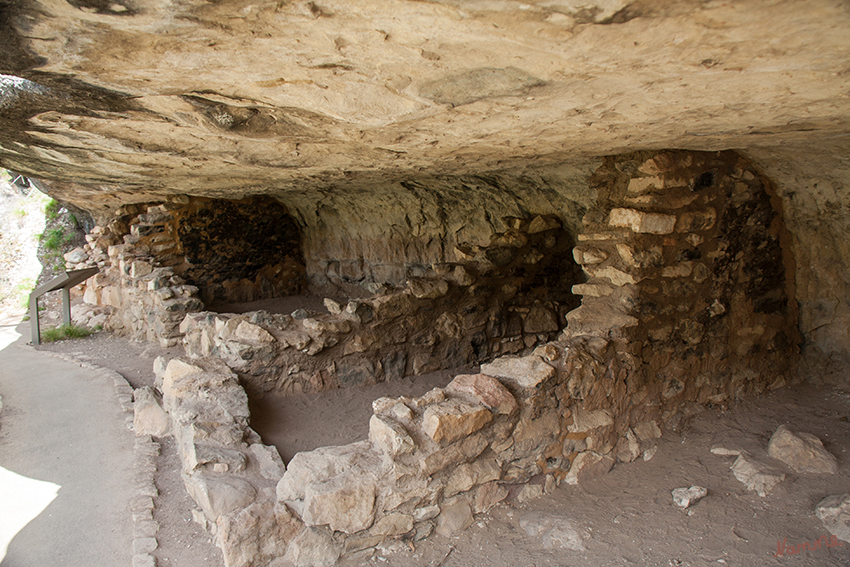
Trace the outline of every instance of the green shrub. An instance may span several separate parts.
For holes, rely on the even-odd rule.
[[[72,324],[46,329],[41,334],[41,338],[42,342],[52,342],[74,338],[84,338],[92,334],[92,331],[84,327],[76,325]]]
[[[48,220],[54,220],[58,217],[61,206],[58,202],[53,199],[50,199],[45,206],[44,211],[46,216]]]

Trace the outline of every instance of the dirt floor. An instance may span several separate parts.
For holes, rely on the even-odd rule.
[[[850,543],[776,556],[780,542],[793,547],[829,535],[813,512],[818,502],[828,495],[850,492],[850,395],[847,390],[806,384],[776,391],[761,398],[745,400],[730,409],[707,409],[692,417],[681,434],[665,433],[652,460],[618,465],[604,477],[576,486],[563,485],[549,494],[523,505],[511,499],[490,511],[459,536],[448,539],[435,534],[422,542],[398,543],[344,558],[339,565],[352,567],[360,565],[474,567],[613,566],[692,566],[715,565],[766,566],[850,566]],[[329,444],[346,443],[367,437],[371,401],[379,396],[421,392],[450,380],[452,374],[444,372],[403,382],[280,399],[270,397],[252,401],[252,408],[261,410],[252,424],[289,460],[295,452]],[[755,457],[767,461],[767,441],[780,424],[818,436],[840,463],[840,472],[832,476],[804,476],[786,469],[787,478],[763,498],[747,491],[729,470],[734,458],[710,453],[713,446],[747,450]],[[178,465],[171,440],[164,440],[158,480],[157,520],[161,522],[158,564],[197,567],[220,564],[221,556],[191,517],[192,505],[176,472]],[[165,350],[99,332],[88,338],[43,345],[41,349],[65,352],[119,371],[135,386],[152,383],[152,361],[158,354],[177,355],[180,349]],[[567,522],[581,540],[582,551],[553,547],[542,536],[530,535],[523,528],[542,520]],[[694,485],[706,486],[709,495],[685,511],[673,505],[671,490]]]

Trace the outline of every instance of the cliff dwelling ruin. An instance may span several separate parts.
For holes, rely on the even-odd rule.
[[[720,3],[696,1],[413,2],[405,0],[182,3],[28,0],[0,5],[0,165],[36,179],[54,198],[88,211],[96,222],[78,267],[97,266],[100,272],[77,291],[81,301],[106,316],[108,330],[182,351],[182,356],[157,362],[151,404],[162,404],[180,451],[186,488],[203,512],[229,567],[270,565],[283,558],[298,565],[326,564],[387,541],[452,531],[440,517],[481,514],[514,492],[580,481],[637,460],[666,432],[678,428],[692,406],[722,406],[804,381],[811,372],[845,384],[850,347],[850,8],[837,0]],[[376,399],[366,440],[284,456],[252,430],[248,403],[285,406],[288,396],[392,382],[437,371],[455,371],[447,383],[424,394]]]

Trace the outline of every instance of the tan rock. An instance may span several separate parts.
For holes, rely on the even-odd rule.
[[[469,396],[495,413],[509,415],[517,408],[517,403],[513,395],[496,379],[485,374],[477,374],[475,375],[458,375],[446,386],[445,391],[451,395]]]
[[[459,497],[445,503],[441,508],[441,512],[437,519],[436,532],[444,537],[451,537],[459,533],[469,527],[474,521],[471,507],[465,498]]]
[[[502,357],[481,366],[481,373],[503,379],[520,388],[534,388],[544,381],[554,377],[556,373],[555,369],[538,356],[533,355],[519,358]]]
[[[444,496],[449,497],[453,496],[461,492],[465,492],[477,485],[499,480],[501,476],[501,469],[493,459],[478,461],[471,463],[464,463],[460,465],[453,471],[448,480],[444,489]]]
[[[258,491],[247,481],[232,475],[216,475],[197,470],[190,475],[184,475],[184,483],[189,494],[203,510],[209,520],[214,522],[217,518],[235,510],[248,506],[256,497]]]
[[[601,455],[591,451],[587,451],[578,454],[573,461],[567,475],[564,480],[569,484],[574,485],[580,482],[592,479],[597,478],[609,472],[614,465],[614,458],[608,455]]]
[[[614,420],[611,411],[606,409],[589,411],[579,407],[574,407],[572,413],[573,423],[567,427],[570,432],[588,432],[597,428],[614,425]]]
[[[676,221],[676,217],[672,215],[657,213],[650,213],[639,211],[634,209],[616,208],[611,210],[609,221],[609,226],[616,227],[628,228],[637,233],[662,234],[669,234],[673,232]]]
[[[257,325],[242,320],[238,325],[233,335],[233,339],[243,342],[265,344],[274,343],[276,340],[268,331]]]
[[[415,450],[415,443],[402,425],[385,417],[377,415],[373,415],[370,419],[369,426],[369,440],[377,450],[392,457],[402,454],[410,453]]]
[[[596,269],[592,268],[586,268],[587,271],[593,278],[606,279],[615,286],[619,287],[627,285],[631,285],[636,283],[641,280],[633,275],[613,267],[614,266],[604,266],[606,267]]]
[[[430,438],[437,442],[450,443],[479,430],[492,420],[493,414],[485,407],[481,405],[474,405],[457,400],[449,400],[442,403],[429,406],[424,412],[422,420],[422,429]]]
[[[151,387],[138,388],[134,392],[134,417],[133,428],[136,435],[151,435],[157,437],[166,436],[170,430],[170,423],[168,414],[165,412]]]
[[[506,499],[509,493],[508,489],[495,480],[482,485],[476,490],[473,502],[473,510],[475,514],[487,513],[492,507]]]
[[[351,534],[368,528],[373,524],[375,513],[375,502],[377,491],[375,483],[363,475],[351,474],[343,474],[324,482],[309,484],[305,490],[303,521],[310,526],[318,526],[327,525],[332,531],[340,531]]]
[[[415,279],[409,281],[409,288],[414,297],[421,299],[436,299],[444,296],[448,293],[449,287],[448,283],[444,280],[431,280]]]
[[[334,540],[331,534],[325,529],[308,526],[289,543],[286,551],[285,559],[297,567],[331,567],[336,564],[342,550],[340,546]]]
[[[850,543],[850,494],[844,494],[828,496],[819,502],[815,510],[815,514],[822,522],[825,528],[835,537],[845,542]]]
[[[757,493],[759,496],[764,497],[779,483],[785,479],[785,474],[774,467],[754,459],[749,454],[741,453],[731,467],[732,472],[738,480],[745,484],[748,489]]]
[[[838,460],[824,448],[822,442],[816,436],[806,433],[794,433],[784,425],[780,425],[769,441],[768,451],[769,455],[784,462],[795,471],[804,474],[835,474],[838,470]]]

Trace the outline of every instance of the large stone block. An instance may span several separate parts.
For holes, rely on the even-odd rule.
[[[538,356],[533,355],[519,358],[502,357],[481,366],[481,373],[503,379],[520,388],[533,388],[556,375],[556,370]]]
[[[742,453],[733,464],[731,469],[736,478],[743,483],[748,489],[756,492],[759,496],[764,497],[779,483],[785,479],[785,474],[773,467],[767,464],[754,459],[749,455]]]
[[[838,470],[838,460],[824,448],[822,442],[816,436],[806,433],[794,433],[784,425],[780,425],[770,439],[768,449],[769,455],[784,462],[796,472],[807,474],[835,474]]]
[[[372,449],[370,441],[363,441],[341,446],[321,447],[312,451],[298,453],[290,460],[286,472],[277,485],[277,496],[279,501],[291,501],[305,499],[305,488],[311,483],[325,481],[352,467],[357,463],[370,457]]]
[[[415,448],[415,444],[413,440],[402,425],[388,418],[374,414],[370,419],[369,426],[369,439],[375,449],[392,457],[402,454],[411,453]]]
[[[152,388],[148,386],[147,387],[139,388],[134,391],[134,432],[138,435],[150,435],[158,437],[167,435],[169,431],[169,418],[167,413],[163,409]]]
[[[517,407],[517,403],[514,397],[501,382],[494,378],[485,374],[477,374],[473,375],[458,375],[446,386],[445,391],[451,395],[468,396],[497,414],[512,414]]]
[[[369,528],[374,521],[377,490],[375,482],[364,475],[352,474],[343,474],[324,482],[309,484],[306,488],[302,518],[307,525],[314,526],[326,525],[332,530],[351,534]]]
[[[189,475],[184,475],[184,483],[189,494],[202,509],[209,520],[214,522],[217,518],[235,510],[242,508],[253,502],[257,495],[257,491],[248,481],[232,475],[216,475],[201,471],[197,471]]]
[[[609,218],[609,225],[615,227],[628,228],[637,233],[645,233],[662,235],[672,233],[676,223],[676,217],[672,215],[657,213],[651,213],[640,211],[634,209],[616,208],[611,210]]]
[[[435,442],[450,443],[478,431],[492,420],[493,415],[487,408],[481,405],[475,405],[456,400],[448,400],[448,401],[428,407],[423,414],[422,423],[422,430]]]

